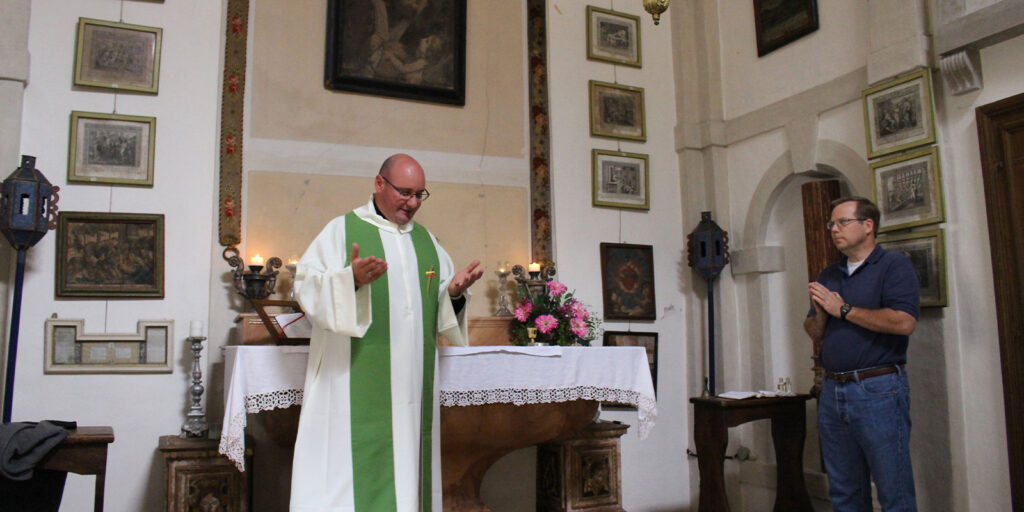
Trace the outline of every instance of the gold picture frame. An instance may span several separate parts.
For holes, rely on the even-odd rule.
[[[649,159],[647,154],[631,153],[598,149],[592,149],[592,205],[643,210],[650,210]]]
[[[79,17],[73,85],[158,94],[162,38],[162,28],[137,25]]]
[[[917,274],[921,289],[920,302],[920,307],[947,307],[947,281],[945,255],[944,232],[940,229],[933,229],[924,231],[913,231],[888,234],[879,238],[878,242],[885,250],[904,253],[911,261]]]
[[[45,321],[45,345],[44,374],[105,374],[172,373],[174,326],[173,320],[139,320],[136,333],[114,334],[85,334],[85,319],[68,319],[50,318]]]
[[[73,111],[71,114],[67,179],[69,183],[106,184],[152,187],[154,180],[154,167],[156,118],[152,117]]]
[[[642,52],[640,26],[640,18],[637,16],[588,5],[586,9],[587,29],[587,59],[640,68],[642,64]]]
[[[878,233],[943,222],[944,218],[944,205],[941,182],[938,148],[934,146],[902,154],[871,164],[874,201],[880,212]]]
[[[55,295],[60,298],[146,298],[159,299],[164,297],[164,214],[152,214],[85,212],[61,211],[58,218],[56,261]]]
[[[644,88],[591,80],[589,86],[590,131],[593,136],[642,142],[646,140]]]
[[[936,140],[933,100],[930,71],[927,67],[915,71],[862,91],[868,159],[874,158],[924,145],[933,144]]]

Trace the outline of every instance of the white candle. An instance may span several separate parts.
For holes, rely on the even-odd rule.
[[[259,254],[257,254],[251,258],[251,260],[250,264],[253,265],[263,265],[264,260],[263,259]]]
[[[529,272],[538,272],[542,269],[539,263],[534,262],[529,264],[528,269]]]
[[[204,322],[200,320],[192,320],[190,323],[190,337],[203,337],[204,333]]]

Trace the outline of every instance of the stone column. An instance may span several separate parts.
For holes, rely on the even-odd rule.
[[[0,0],[0,48],[0,179],[5,178],[19,166],[20,135],[22,120],[23,92],[28,80],[29,67],[28,34],[31,0]],[[0,353],[0,367],[6,367],[7,341],[10,314],[8,296],[10,287],[13,282],[14,260],[14,251],[6,241],[0,241],[0,307],[3,314]]]

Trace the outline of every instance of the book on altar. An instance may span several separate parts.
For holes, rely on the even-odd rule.
[[[766,397],[793,396],[793,393],[786,393],[774,391],[761,390],[759,391],[731,391],[718,394],[717,396],[721,398],[732,399],[765,398]]]
[[[302,313],[274,314],[274,318],[282,329],[288,338],[307,338],[311,337],[312,331],[312,325],[309,319]]]

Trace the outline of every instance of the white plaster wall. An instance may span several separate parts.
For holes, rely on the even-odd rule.
[[[37,165],[52,183],[60,186],[60,211],[158,213],[165,215],[165,298],[161,300],[54,300],[55,233],[50,233],[28,253],[13,412],[16,422],[49,419],[75,420],[81,425],[112,425],[116,439],[108,451],[106,510],[158,510],[164,505],[164,461],[156,449],[159,436],[179,433],[186,412],[192,355],[185,355],[184,341],[190,320],[207,320],[210,273],[207,255],[210,251],[215,182],[220,2],[191,0],[162,3],[53,0],[32,1],[29,43],[31,72],[25,93],[20,152],[38,157]],[[86,333],[133,333],[139,319],[174,319],[173,373],[149,375],[43,375],[43,323],[53,312],[64,318],[84,318]],[[65,183],[70,111],[114,112],[157,117],[154,188],[71,185]],[[125,94],[72,88],[76,28],[79,16],[164,28],[159,95]],[[94,477],[69,475],[61,511],[92,510]]]
[[[936,102],[947,218],[946,229],[947,266],[949,274],[950,305],[944,313],[945,320],[946,360],[950,414],[949,423],[953,464],[964,469],[955,482],[954,500],[961,511],[1011,510],[1002,386],[991,261],[975,114],[977,107],[1023,92],[1024,73],[1019,64],[1024,48],[1024,37],[1018,37],[981,50],[984,89],[959,96],[950,96],[936,79]]]
[[[633,425],[622,440],[622,475],[623,505],[626,510],[671,510],[685,507],[692,499],[686,486],[690,472],[685,451],[691,435],[686,378],[686,342],[683,333],[683,310],[689,295],[683,293],[691,271],[685,264],[683,233],[690,229],[681,226],[680,183],[672,129],[675,124],[675,110],[670,9],[657,27],[638,2],[616,1],[549,1],[548,12],[550,105],[554,210],[555,257],[560,279],[577,291],[577,296],[598,311],[602,310],[599,243],[605,242],[653,245],[658,316],[655,322],[608,321],[603,324],[604,329],[659,332],[658,422],[647,440],[638,440],[636,412],[603,412],[600,417]],[[648,154],[650,159],[650,212],[591,207],[591,150],[596,148]],[[647,141],[642,143],[595,138],[589,135],[588,83],[592,79],[645,88]],[[643,67],[639,69],[586,60],[585,4],[641,16]],[[520,511],[532,508],[532,502],[506,511]]]
[[[818,2],[819,30],[759,58],[757,54],[753,11],[749,2],[735,1],[716,1],[719,13],[721,41],[722,91],[725,119],[730,119],[757,109],[787,97],[795,92],[816,86],[863,66],[868,53],[867,28],[867,12],[864,1],[846,1],[824,0]]]

